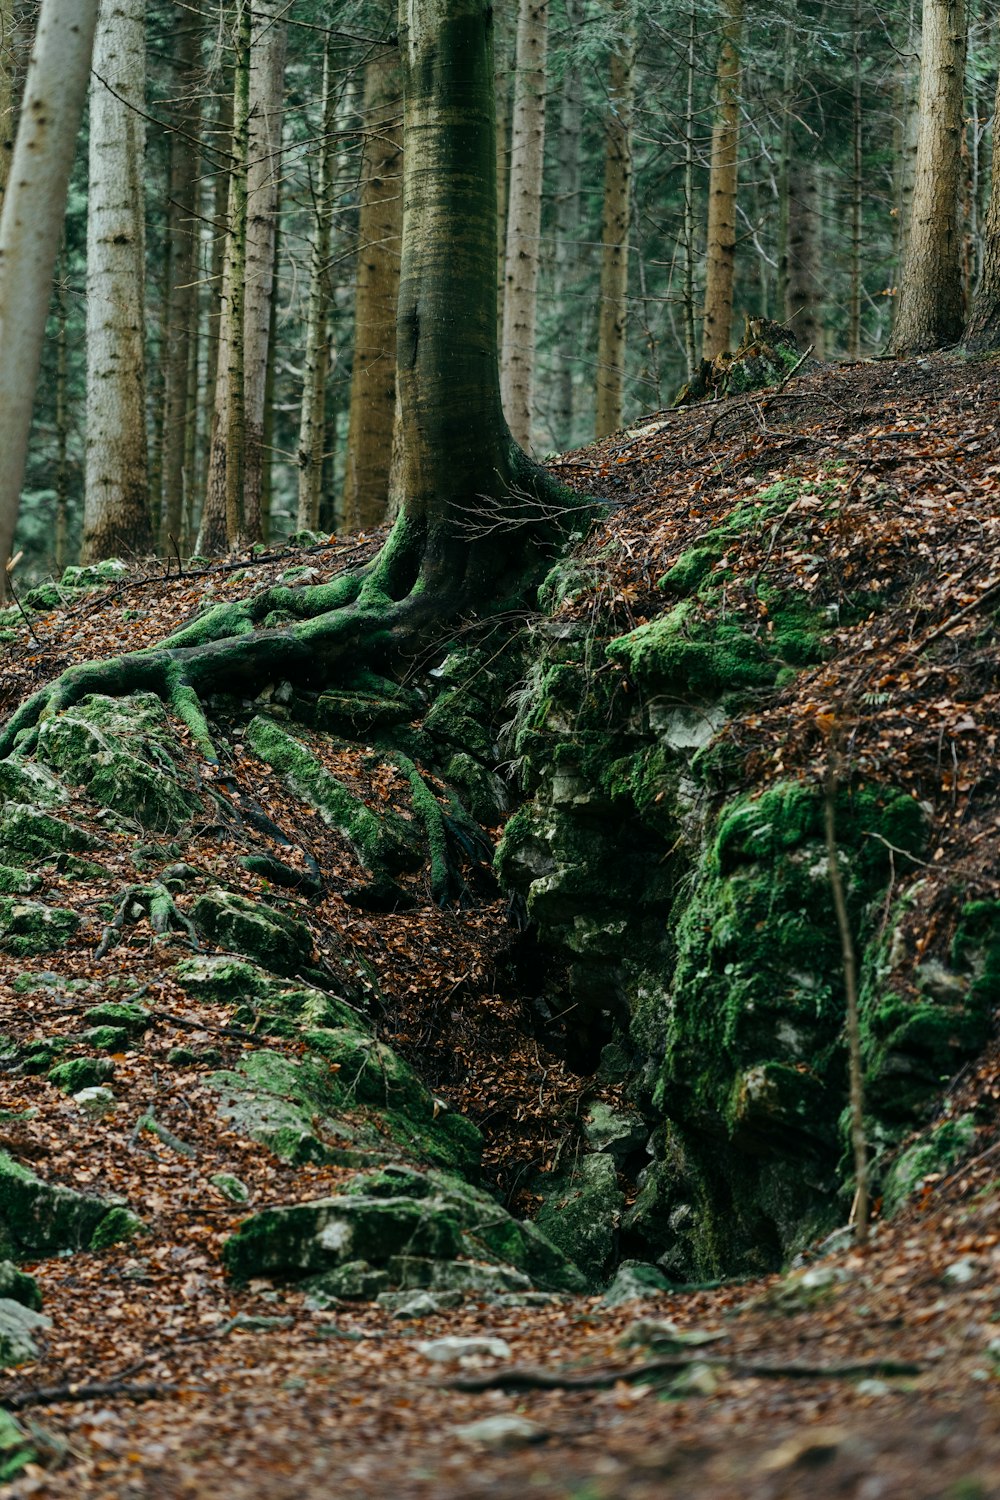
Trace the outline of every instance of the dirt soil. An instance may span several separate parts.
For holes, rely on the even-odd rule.
[[[42,1459],[3,1494],[62,1497],[548,1496],[635,1500],[696,1491],[711,1497],[984,1500],[1000,1494],[1000,1045],[946,1087],[940,1112],[981,1122],[971,1159],[875,1230],[870,1246],[817,1253],[815,1285],[775,1277],[659,1296],[614,1307],[583,1296],[513,1309],[475,1302],[411,1323],[357,1302],[316,1313],[295,1288],[235,1287],[222,1276],[218,1247],[245,1214],[206,1186],[212,1172],[231,1171],[252,1187],[251,1208],[323,1195],[347,1174],[337,1167],[291,1167],[220,1126],[199,1066],[167,1066],[172,1046],[214,1046],[224,1067],[249,1046],[227,1008],[194,1001],[164,974],[188,949],[166,950],[139,924],[97,962],[98,906],[136,879],[128,838],[104,833],[112,882],[52,878],[53,898],[88,917],[68,949],[19,965],[102,982],[117,974],[155,1015],[142,1047],[116,1057],[114,1120],[97,1125],[42,1078],[0,1075],[0,1144],[51,1180],[125,1196],[151,1229],[134,1244],[35,1264],[52,1325],[38,1361],[0,1376],[0,1401],[39,1431]],[[866,775],[892,774],[927,801],[938,837],[912,939],[922,953],[945,943],[954,889],[1000,894],[996,744],[1000,715],[993,612],[1000,597],[1000,364],[934,359],[835,367],[796,377],[786,390],[655,415],[561,464],[560,476],[617,504],[587,547],[600,561],[600,581],[566,607],[630,627],[666,607],[656,582],[686,548],[762,483],[798,477],[784,513],[735,548],[730,606],[768,626],[759,579],[805,591],[830,612],[835,654],[732,725],[751,781],[821,767],[831,731]],[[301,908],[318,933],[346,928],[378,971],[390,1001],[382,1033],[488,1132],[487,1170],[510,1192],[523,1165],[552,1159],[595,1089],[535,1040],[506,973],[507,910],[484,869],[468,871],[473,900],[463,909],[437,909],[423,875],[412,877],[413,911],[384,915],[356,910],[338,892],[356,876],[348,846],[241,764],[238,725],[224,733],[223,793],[249,794],[325,872],[327,893]],[[0,713],[69,663],[151,643],[188,617],[209,582],[220,599],[247,591],[248,575],[216,569],[204,578],[133,575],[119,588],[33,620],[3,662]],[[0,1032],[20,1038],[83,1030],[87,1004],[14,991],[13,965],[0,978]],[[185,858],[232,883],[244,835],[212,814],[206,786],[205,825],[191,827]],[[392,804],[403,785],[361,745],[336,770],[365,794]],[[511,1353],[438,1364],[420,1346],[442,1336],[502,1337]],[[318,581],[372,550],[364,537],[306,553]],[[498,1447],[458,1430],[486,1416],[518,1416],[535,1425]],[[649,1327],[622,1338],[640,1318],[712,1338],[664,1345]],[[184,1152],[136,1126],[150,1108]],[[252,584],[278,576],[288,557],[255,564]]]

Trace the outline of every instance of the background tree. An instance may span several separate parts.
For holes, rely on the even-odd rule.
[[[890,353],[921,352],[959,340],[965,317],[962,278],[962,244],[959,222],[959,194],[963,133],[963,88],[966,42],[965,0],[923,0],[918,139],[911,210],[900,282],[899,306],[889,345]]]
[[[86,92],[97,11],[97,0],[82,0],[69,15],[57,0],[43,0],[8,186],[0,216],[0,345],[5,353],[0,363],[0,595],[7,597],[7,567],[17,516],[53,271],[62,232],[66,196],[78,128]]]
[[[733,309],[736,238],[736,208],[738,177],[739,103],[741,80],[740,50],[743,22],[743,0],[723,0],[717,79],[718,97],[716,120],[713,129],[708,197],[707,258],[702,348],[702,358],[710,359],[729,348]]]
[[[965,347],[971,352],[985,352],[1000,349],[1000,154],[997,150],[996,134],[1000,112],[1000,74],[998,77],[993,116],[994,132],[994,148],[991,190],[984,229],[982,275],[964,337]]]
[[[622,24],[621,40],[612,53],[610,65],[602,227],[602,249],[598,335],[595,436],[602,437],[621,425],[626,337],[632,166],[632,111],[634,80],[634,18],[628,0],[615,0]]]

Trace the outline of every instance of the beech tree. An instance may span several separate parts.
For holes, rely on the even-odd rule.
[[[527,457],[509,435],[500,400],[496,322],[496,162],[491,0],[403,0],[399,37],[404,77],[404,225],[396,344],[401,408],[403,505],[384,548],[368,566],[341,574],[328,583],[299,589],[276,587],[212,609],[157,646],[117,659],[75,666],[27,700],[0,734],[0,757],[9,751],[18,732],[89,692],[158,691],[189,728],[206,757],[215,756],[200,697],[212,691],[252,693],[278,678],[320,688],[339,672],[392,663],[396,656],[441,635],[448,622],[520,600],[581,513],[580,505]],[[277,627],[263,623],[276,609],[292,619]]]
[[[79,0],[70,13],[59,0],[43,0],[21,113],[21,118],[0,220],[0,446],[0,597],[6,597],[8,560],[17,516],[53,271],[61,238],[68,183],[88,80],[98,0]]]
[[[611,56],[602,229],[602,254],[598,340],[595,436],[601,438],[621,426],[626,336],[632,169],[632,109],[634,82],[634,18],[627,0],[616,0],[615,8],[621,15],[623,37]]]
[[[985,220],[982,275],[964,338],[965,347],[972,352],[994,351],[1000,348],[1000,151],[996,148],[997,132],[1000,127],[1000,76],[998,76],[994,113],[994,150],[990,198]]]
[[[149,508],[147,436],[145,414],[144,282],[145,241],[144,186],[145,119],[145,0],[101,0],[94,44],[94,76],[91,92],[87,267],[87,456],[82,558],[86,562],[114,556],[151,552],[153,537]]]
[[[707,256],[702,353],[703,359],[711,359],[729,348],[733,309],[738,171],[739,119],[739,98],[741,78],[740,50],[743,22],[743,0],[724,0],[717,74],[717,112],[712,134],[707,235]]]

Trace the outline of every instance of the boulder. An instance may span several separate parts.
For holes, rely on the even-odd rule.
[[[573,1171],[556,1179],[536,1178],[536,1186],[543,1194],[543,1201],[536,1218],[537,1227],[577,1265],[591,1284],[601,1283],[612,1262],[625,1197],[618,1185],[614,1157],[603,1154],[590,1154],[581,1158]]]
[[[89,1245],[104,1216],[121,1206],[95,1195],[83,1194],[63,1185],[47,1183],[5,1153],[0,1151],[0,1237],[9,1252],[19,1255],[41,1256]]]
[[[17,957],[26,957],[53,951],[65,946],[80,927],[80,917],[71,910],[15,898],[0,896],[0,950]]]
[[[17,1301],[0,1296],[0,1368],[14,1366],[37,1359],[40,1352],[34,1336],[52,1327],[51,1319]]]
[[[217,886],[203,895],[195,902],[191,915],[197,930],[214,945],[247,957],[273,973],[281,975],[294,975],[308,966],[313,952],[313,938],[306,925],[261,901],[252,901]]]

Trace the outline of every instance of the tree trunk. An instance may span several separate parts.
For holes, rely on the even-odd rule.
[[[558,448],[565,450],[573,444],[574,388],[574,364],[579,355],[579,288],[581,201],[581,152],[583,125],[583,98],[579,75],[568,68],[562,84],[556,154],[557,173],[552,297],[559,319],[558,363],[553,383],[554,393],[550,408],[553,440]],[[572,3],[566,8],[570,26],[577,26],[579,19]]]
[[[733,311],[738,173],[739,117],[739,99],[741,84],[740,51],[743,21],[743,0],[723,0],[722,37],[717,69],[717,112],[712,134],[707,235],[707,258],[702,357],[708,360],[729,349]]]
[[[958,341],[963,329],[962,249],[958,209],[963,132],[964,72],[966,34],[964,0],[923,0],[919,127],[911,219],[900,285],[898,313],[888,347],[892,354],[925,352]]]
[[[519,8],[506,250],[501,382],[504,410],[515,441],[530,450],[540,242],[541,205],[545,126],[548,0],[520,0]]]
[[[998,79],[994,109],[994,136],[991,191],[984,224],[982,274],[964,339],[965,348],[973,353],[1000,350],[1000,144],[997,133],[1000,128],[1000,77]]]
[[[502,337],[504,298],[504,281],[507,215],[509,191],[511,105],[511,82],[514,69],[514,28],[512,24],[512,0],[495,0],[494,9],[496,91],[497,189],[498,249],[497,264],[497,289],[498,333]]]
[[[601,438],[621,426],[626,342],[628,274],[632,168],[631,131],[634,79],[634,53],[633,20],[624,0],[617,0],[615,8],[624,30],[611,60],[606,143],[602,236],[602,258],[597,363],[595,437]]]
[[[695,218],[694,201],[695,123],[694,95],[697,61],[696,43],[697,37],[697,12],[693,3],[689,13],[686,64],[686,94],[685,109],[683,234],[684,238],[684,277],[683,322],[687,382],[694,378],[698,363],[698,357],[695,327]]]
[[[94,50],[94,79],[91,91],[87,266],[87,436],[82,559],[85,563],[116,555],[139,556],[152,550],[153,538],[149,509],[144,346],[145,319],[144,292],[145,6],[141,0],[101,0]]]
[[[360,179],[359,247],[355,303],[355,327],[345,479],[342,512],[346,530],[370,529],[380,524],[386,517],[396,392],[395,329],[402,219],[402,151],[401,94],[397,58],[385,47],[370,61],[366,69],[364,110],[365,140]]]
[[[222,75],[217,81],[217,118],[212,143],[205,139],[205,153],[211,161],[207,210],[211,220],[206,270],[207,290],[207,312],[205,317],[206,369],[204,384],[198,386],[199,432],[197,447],[197,471],[194,490],[200,509],[198,535],[203,528],[208,499],[208,490],[215,422],[215,406],[223,316],[223,296],[226,271],[228,192],[232,163],[231,157],[233,90]],[[220,503],[221,522],[218,528],[220,534],[219,551],[224,547],[224,498]]]
[[[860,0],[853,0],[852,21],[852,157],[850,222],[851,226],[850,287],[848,338],[848,353],[850,358],[859,360],[861,351],[861,305],[863,278],[863,200],[864,186],[863,163],[863,121],[861,9]]]
[[[251,0],[238,0],[234,34],[233,117],[225,251],[210,458],[204,507],[197,545],[199,554],[218,555],[237,542],[242,521],[242,493],[244,470],[245,398],[244,334],[247,232],[247,186],[251,33]]]
[[[897,283],[905,260],[912,206],[919,127],[919,58],[920,38],[918,0],[909,0],[905,36],[901,44],[901,59],[898,67],[896,113],[898,123],[893,144],[896,162],[895,183],[895,198]]]
[[[15,64],[13,44],[14,23],[13,16],[13,0],[0,0],[0,212],[9,175],[14,143],[14,70]]]
[[[188,402],[190,353],[197,313],[196,265],[199,239],[198,216],[200,157],[198,146],[201,112],[198,85],[202,29],[193,21],[182,29],[177,39],[173,85],[178,128],[172,140],[167,232],[170,244],[171,277],[168,296],[163,366],[164,370],[162,486],[163,498],[160,516],[160,550],[166,555],[180,544],[185,495],[190,489],[191,475],[184,465],[189,448],[188,432],[194,413]]]
[[[800,347],[804,350],[811,346],[816,358],[823,358],[823,322],[822,318],[823,266],[820,237],[821,223],[819,184],[816,164],[807,153],[807,143],[800,139],[797,143],[793,140],[788,179],[787,281],[785,288],[784,319],[794,330]]]
[[[287,0],[257,0],[254,6],[249,89],[249,123],[248,134],[246,290],[244,341],[245,435],[243,503],[241,539],[249,544],[262,540],[262,508],[264,420],[269,349],[282,146],[283,94],[287,31],[284,22]]]
[[[298,529],[314,530],[319,526],[324,456],[326,388],[329,359],[328,333],[330,244],[335,192],[335,164],[337,124],[337,104],[329,40],[324,55],[322,117],[323,140],[315,189],[316,217],[310,256],[310,286],[306,329],[305,374],[301,406],[298,452]]]

